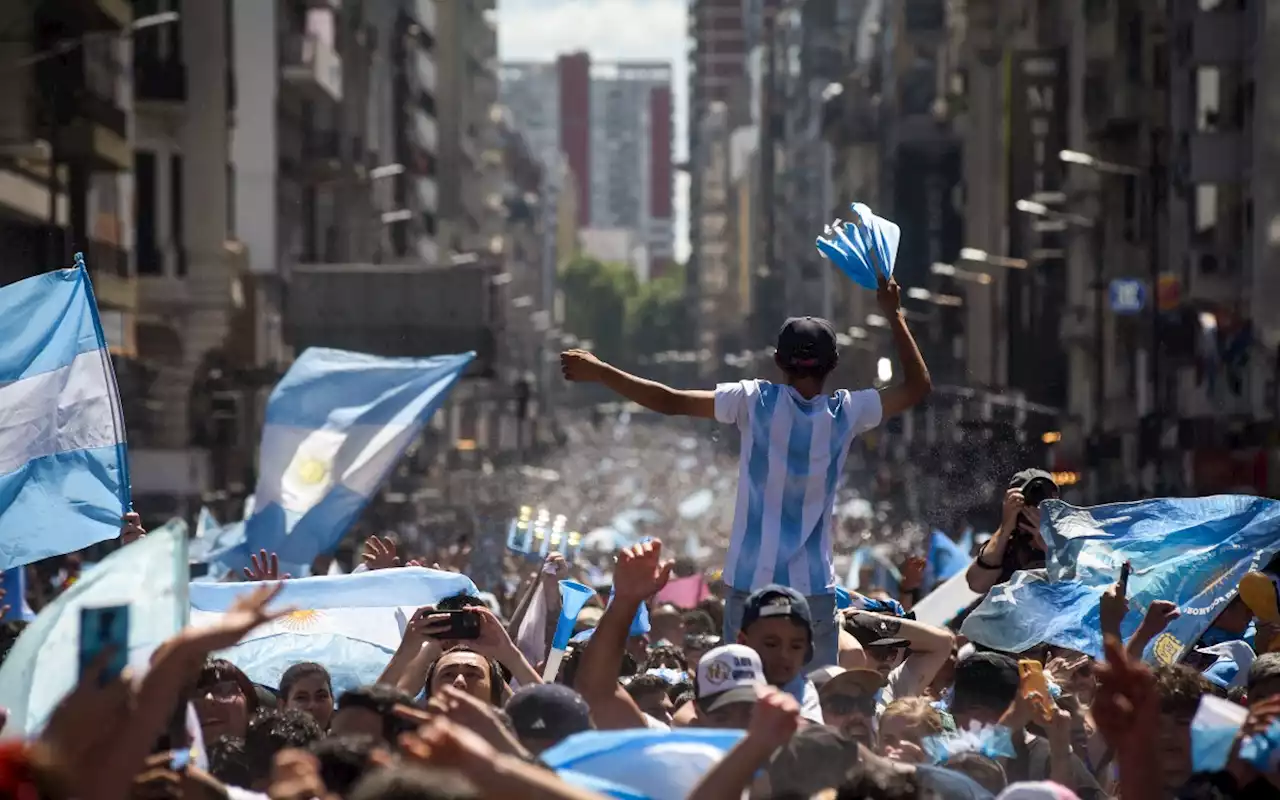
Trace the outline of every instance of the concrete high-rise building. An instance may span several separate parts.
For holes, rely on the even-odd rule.
[[[436,95],[436,114],[440,136],[439,163],[440,242],[443,254],[468,252],[487,248],[494,233],[494,210],[485,200],[501,188],[500,170],[496,161],[495,110],[498,99],[498,74],[495,0],[475,0],[471,2],[444,1],[435,3],[438,22],[434,50],[439,79]],[[494,158],[485,159],[485,150],[495,150]]]
[[[1203,0],[1173,3],[1042,3],[969,0],[958,27],[963,110],[966,248],[971,252],[1022,258],[1025,269],[991,269],[992,281],[966,290],[968,370],[976,380],[1038,400],[1057,409],[1053,466],[1078,476],[1088,499],[1099,501],[1154,494],[1275,491],[1266,469],[1277,411],[1276,349],[1280,342],[1275,303],[1280,294],[1280,239],[1272,222],[1280,213],[1280,195],[1269,178],[1280,165],[1280,109],[1275,81],[1280,12],[1266,0]]]
[[[502,67],[503,102],[529,146],[551,168],[556,158],[563,157],[575,183],[579,225],[583,228],[627,231],[648,251],[649,275],[657,275],[674,257],[671,65],[657,62],[593,62],[585,52],[561,56],[555,64],[509,63]]]

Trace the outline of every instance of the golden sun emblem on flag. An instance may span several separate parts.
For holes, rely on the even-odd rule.
[[[296,467],[296,477],[302,483],[310,485],[317,485],[324,482],[329,472],[329,465],[318,458],[307,458],[300,461]]]
[[[289,631],[298,632],[305,632],[313,628],[318,620],[323,616],[320,611],[312,610],[296,610],[279,619],[279,625]]]

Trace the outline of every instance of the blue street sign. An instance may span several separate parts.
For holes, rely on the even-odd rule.
[[[1146,287],[1142,281],[1134,279],[1116,279],[1111,282],[1109,293],[1110,308],[1114,313],[1123,315],[1140,313],[1145,306],[1146,298]]]

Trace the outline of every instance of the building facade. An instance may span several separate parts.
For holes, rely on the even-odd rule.
[[[604,230],[597,238],[610,241],[623,237],[643,246],[647,275],[656,276],[674,260],[674,250],[671,65],[663,63],[631,62],[593,62],[586,53],[563,54],[555,64],[507,63],[502,68],[503,105],[509,109],[516,128],[554,174],[556,161],[562,157],[573,177],[580,228]]]

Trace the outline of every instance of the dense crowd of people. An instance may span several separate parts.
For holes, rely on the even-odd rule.
[[[599,382],[655,413],[706,418],[738,429],[742,438],[738,470],[718,456],[700,461],[699,444],[642,426],[594,429],[595,447],[564,458],[544,497],[546,504],[623,511],[646,508],[657,494],[673,512],[611,524],[619,546],[608,558],[512,555],[507,563],[515,592],[480,586],[417,608],[401,620],[399,639],[376,682],[339,686],[336,664],[297,659],[269,680],[251,680],[245,665],[223,655],[252,632],[294,613],[276,601],[290,582],[344,579],[282,577],[271,553],[258,554],[235,601],[210,624],[189,626],[151,653],[146,670],[113,672],[111,651],[96,654],[40,730],[0,743],[0,800],[153,800],[269,797],[273,800],[429,800],[433,798],[939,798],[1121,798],[1280,797],[1280,710],[1280,613],[1271,565],[1252,571],[1185,655],[1153,665],[1143,658],[1181,611],[1171,598],[1130,609],[1128,564],[1097,603],[1096,627],[1105,648],[1094,655],[1043,642],[1009,653],[965,639],[960,627],[977,604],[1000,593],[1047,566],[1042,507],[1059,497],[1051,475],[1031,468],[1014,473],[1003,496],[999,529],[978,541],[961,581],[977,600],[942,617],[916,618],[941,580],[917,546],[900,547],[895,580],[842,587],[835,562],[873,528],[845,526],[835,513],[847,451],[855,437],[927,396],[930,379],[900,312],[896,284],[881,280],[878,300],[892,327],[905,380],[887,389],[829,392],[823,384],[836,361],[834,332],[822,319],[789,319],[776,344],[783,383],[748,380],[705,391],[680,391],[625,373],[578,350],[562,357],[567,379]],[[393,538],[367,539],[356,572],[423,576],[465,565],[416,562]],[[612,437],[618,481],[578,481],[573,476],[600,473],[582,457]],[[1206,708],[1243,721],[1216,744],[1205,732]],[[0,627],[0,658],[40,621]],[[122,554],[148,534],[131,514],[121,530]],[[639,469],[662,446],[662,470]],[[697,590],[672,594],[673,583],[691,578]],[[1136,630],[1123,630],[1131,610],[1143,616]],[[712,501],[691,499],[709,487]]]

